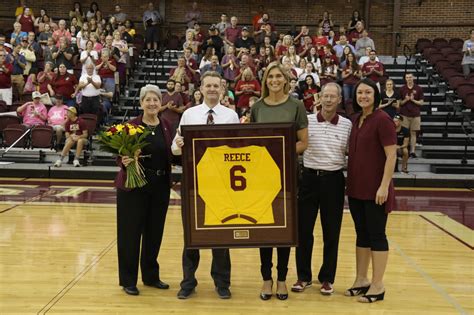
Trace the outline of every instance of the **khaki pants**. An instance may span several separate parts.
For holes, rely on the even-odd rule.
[[[17,74],[19,75],[11,75],[12,88],[15,87],[17,88],[19,96],[21,97],[23,94],[25,83],[24,78],[22,74]]]

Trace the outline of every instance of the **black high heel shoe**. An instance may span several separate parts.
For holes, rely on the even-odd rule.
[[[360,287],[354,287],[346,290],[344,294],[346,296],[356,296],[367,293],[370,287],[370,285],[366,286]]]
[[[373,303],[377,301],[381,301],[384,300],[385,291],[379,294],[367,295],[365,295],[359,297],[358,302],[365,303]]]
[[[260,292],[260,298],[263,300],[267,300],[271,299],[271,298],[273,294],[271,293],[267,294],[269,293]],[[271,289],[273,286],[273,280],[271,280]]]
[[[277,291],[276,296],[279,300],[287,300],[288,298],[288,293],[278,293]],[[286,288],[286,283],[283,281],[282,281],[285,286]],[[277,289],[278,291],[278,288]]]

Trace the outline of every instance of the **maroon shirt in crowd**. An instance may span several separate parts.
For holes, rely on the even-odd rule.
[[[3,65],[6,69],[6,71],[5,71],[2,69],[0,69],[0,89],[5,89],[10,88],[12,87],[11,82],[11,75],[13,70],[13,66],[11,64],[4,62]]]
[[[411,89],[406,85],[402,86],[400,90],[401,99],[404,100],[407,95],[414,95],[414,99],[418,101],[423,100],[424,96],[423,92],[421,87],[415,84]],[[419,117],[420,115],[420,110],[421,106],[417,105],[413,102],[411,100],[400,106],[400,114],[404,116],[411,117]]]
[[[361,127],[359,128],[360,113],[355,116],[349,142],[349,153],[347,177],[347,196],[362,200],[375,200],[376,193],[382,181],[386,159],[384,147],[397,144],[397,137],[394,121],[382,110],[375,110],[371,115],[367,116]],[[394,191],[393,182],[392,180],[389,187],[388,198],[385,204],[386,212],[390,212],[394,205]]]
[[[362,66],[362,70],[364,73],[368,73],[369,72],[373,69],[380,72],[384,73],[384,69],[383,64],[377,61],[374,62],[368,61]],[[374,72],[372,72],[369,76],[368,74],[368,78],[375,82],[379,82],[382,76],[380,76]]]
[[[75,76],[68,73],[64,74],[66,75],[58,75],[55,79],[52,85],[56,95],[61,95],[67,99],[70,99],[72,94],[75,92],[75,86],[78,82],[76,77]]]
[[[81,136],[86,129],[87,131],[87,126],[85,122],[80,118],[78,118],[73,122],[68,119],[65,124],[65,132],[68,133],[79,136]]]
[[[172,126],[176,126],[178,125],[180,120],[181,114],[178,113],[168,108],[161,113],[161,117],[168,121],[171,125]],[[175,106],[180,107],[184,106],[182,97],[180,93],[175,93],[171,95],[166,92],[164,93],[163,94],[163,99],[162,104],[165,105],[169,102],[172,101]]]

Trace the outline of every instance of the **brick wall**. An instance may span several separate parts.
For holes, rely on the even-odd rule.
[[[203,24],[217,23],[222,12],[238,16],[241,24],[250,24],[251,18],[255,15],[259,5],[264,5],[270,15],[271,19],[285,25],[278,28],[279,32],[286,32],[292,24],[300,25],[305,24],[312,25],[316,24],[326,9],[331,13],[336,24],[342,24],[346,25],[353,10],[357,9],[363,12],[364,0],[296,0],[292,1],[284,0],[245,0],[235,1],[213,0],[199,0],[199,7],[203,14]],[[406,44],[413,48],[417,38],[422,37],[432,38],[439,37],[456,37],[467,38],[470,29],[474,28],[474,6],[471,0],[422,0],[419,6],[419,0],[401,0],[401,33],[402,47]],[[371,0],[370,17],[370,31],[380,54],[391,54],[391,38],[393,14],[393,0]],[[184,20],[184,16],[193,1],[187,0],[162,0],[161,6],[166,6],[165,14],[167,24],[173,33],[182,33],[184,28],[180,23]],[[57,17],[66,16],[72,5],[73,1],[48,0],[27,0],[36,13],[41,8],[47,8],[50,16]],[[128,0],[118,0],[122,7],[132,20],[139,21],[146,6],[146,1]],[[13,15],[17,2],[13,0],[4,0],[0,8],[0,30],[10,29],[14,18],[4,18]],[[113,12],[113,7],[117,1],[97,0],[101,11],[106,15]],[[92,1],[86,0],[81,2],[86,11]],[[140,30],[142,26],[138,25],[136,29]],[[401,55],[401,49],[397,52]]]

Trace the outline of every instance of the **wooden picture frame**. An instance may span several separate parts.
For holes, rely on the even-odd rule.
[[[220,248],[296,246],[298,242],[297,231],[296,188],[297,168],[296,141],[296,130],[293,123],[256,123],[248,124],[189,125],[181,126],[181,133],[185,140],[183,151],[182,209],[185,241],[185,248]]]

